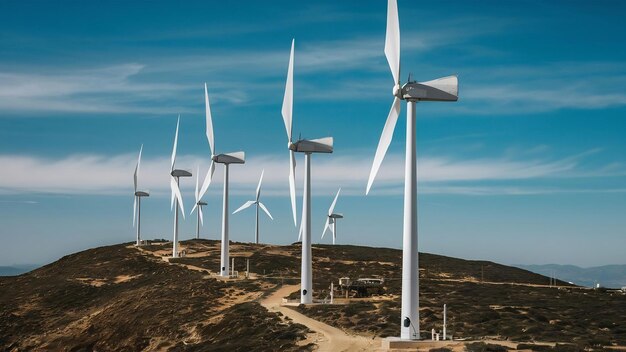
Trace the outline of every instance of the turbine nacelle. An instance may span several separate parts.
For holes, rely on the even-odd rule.
[[[311,140],[301,139],[293,143],[289,143],[289,149],[295,152],[312,153],[333,153],[333,137],[326,137],[324,138],[317,139]]]
[[[394,88],[394,96],[404,100],[413,101],[458,101],[458,81],[457,76],[454,75],[425,82],[409,82],[403,85],[400,92],[401,96],[398,95],[396,89],[400,86],[396,85]]]
[[[212,160],[216,163],[229,164],[244,164],[245,162],[245,153],[242,151],[239,152],[227,153],[215,155],[212,156]]]
[[[334,213],[330,215],[329,214],[329,218],[334,219],[340,219],[344,218],[343,214],[338,213]]]
[[[186,170],[179,169],[175,169],[171,171],[171,176],[176,177],[191,177],[192,175],[192,173]]]
[[[206,206],[207,204],[206,202],[200,201],[196,203],[196,205],[201,206]]]
[[[135,194],[135,196],[140,197],[149,197],[149,193],[148,192],[140,191],[136,191]]]

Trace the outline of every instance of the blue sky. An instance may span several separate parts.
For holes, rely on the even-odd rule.
[[[327,209],[338,187],[344,189],[335,209],[346,216],[339,224],[339,243],[401,247],[405,107],[401,115],[391,146],[370,196],[364,196],[369,169],[391,102],[392,79],[383,52],[387,1],[241,2],[0,2],[0,225],[0,265],[49,262],[71,252],[104,244],[132,241],[132,175],[139,146],[145,144],[140,186],[153,194],[143,202],[143,236],[171,238],[172,228],[167,174],[177,114],[181,114],[178,167],[207,172],[210,152],[204,134],[203,83],[208,82],[218,152],[246,150],[247,164],[231,168],[231,211],[252,197],[261,170],[265,168],[264,201],[276,219],[261,218],[261,240],[273,243],[291,243],[297,239],[288,198],[286,137],[280,113],[291,39],[296,38],[294,113],[294,134],[309,138],[334,136],[336,153],[313,157],[313,239],[318,243]],[[560,263],[581,265],[626,264],[626,139],[626,62],[623,1],[422,2],[399,0],[403,81],[411,71],[419,81],[458,73],[461,97],[457,103],[418,103],[419,207],[420,250],[459,257],[528,264]],[[220,232],[222,168],[218,168],[206,200],[204,237],[217,239]],[[241,241],[253,240],[253,211],[231,215],[231,239]],[[182,186],[187,210],[192,206],[194,180],[186,180]],[[182,224],[182,239],[191,237],[196,226],[193,215]],[[297,172],[300,192],[303,158]]]

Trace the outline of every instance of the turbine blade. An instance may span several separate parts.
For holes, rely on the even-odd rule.
[[[295,155],[294,151],[290,150],[290,159],[289,180],[290,194],[294,226],[297,226],[296,194],[295,187]]]
[[[178,204],[181,210],[181,213],[183,217],[184,220],[185,218],[185,213],[183,201],[181,192],[179,187],[173,177],[172,176],[174,190],[176,198],[178,202]]]
[[[293,76],[294,54],[294,49],[295,39],[292,39],[292,42],[290,56],[288,70],[284,96],[282,108],[282,114],[289,142],[293,141],[292,140],[292,122],[293,100]]]
[[[385,46],[384,50],[395,84],[399,84],[400,72],[400,34],[398,14],[397,4],[397,0],[388,0],[387,19]]]
[[[339,195],[340,193],[341,189],[340,187],[330,207],[328,212],[328,216],[329,216],[333,213],[334,209],[335,206]]]
[[[200,220],[202,227],[203,225],[203,214],[202,207],[201,205],[198,209],[200,216]]]
[[[191,211],[190,210],[190,215],[194,213],[192,212],[194,212],[197,207],[198,209],[198,205],[199,204],[195,203]]]
[[[137,196],[134,196],[133,213],[133,226],[134,228],[136,223],[137,207]]]
[[[321,238],[323,239],[328,228],[329,228],[330,218],[331,217],[327,217],[327,218],[324,228]]]
[[[211,112],[208,94],[207,85],[205,82],[205,99],[206,121],[206,135],[211,151],[212,156],[214,153],[214,137]]]
[[[396,124],[400,111],[400,106],[401,102],[399,98],[395,97],[390,111],[381,135],[372,166],[369,177],[366,191],[366,195],[368,194],[389,146],[391,142]]]
[[[140,148],[140,150],[134,174],[134,190],[136,193],[138,186],[138,174],[139,176],[141,157],[142,155],[143,143]]]
[[[260,177],[258,185],[256,191],[256,201],[259,201],[261,186],[264,174],[264,170],[263,170]]]
[[[196,178],[195,191],[194,190],[195,201],[197,204],[200,200],[199,195],[199,181],[200,175],[199,170],[199,166],[197,166]],[[195,209],[195,206],[194,207]]]
[[[298,237],[298,241],[301,241],[302,240],[303,230],[303,224],[301,223],[300,225]]]
[[[273,218],[269,211],[268,210],[263,203],[259,202],[258,204],[261,208],[270,218],[271,219],[273,220]]]
[[[180,116],[178,116],[177,124],[176,129],[175,137],[174,142],[171,159],[171,171],[175,170],[174,169],[175,161],[176,157],[177,145],[179,128]]]
[[[215,171],[215,165],[213,161],[211,161],[211,163],[204,180],[200,191],[198,199],[202,199],[209,187],[211,183],[214,171]]]
[[[246,209],[255,203],[254,201],[248,201],[245,203],[240,207],[231,214],[233,214],[237,213],[245,209]]]
[[[174,200],[176,196],[176,180],[172,175],[170,179],[171,197],[171,210],[173,210],[174,202]]]

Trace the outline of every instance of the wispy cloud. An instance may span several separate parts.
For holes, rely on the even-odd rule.
[[[506,158],[459,160],[448,157],[432,157],[419,159],[419,180],[427,193],[465,194],[469,195],[554,193],[559,190],[557,181],[555,187],[523,188],[515,180],[552,180],[567,177],[607,177],[626,174],[622,167],[610,166],[592,173],[580,171],[580,161],[588,155],[598,151],[590,151],[585,153],[556,160],[513,160]],[[12,173],[0,179],[0,192],[6,194],[50,193],[59,194],[106,194],[117,195],[130,193],[136,155],[125,154],[116,156],[92,155],[74,155],[61,159],[52,159],[30,156],[0,155],[0,165],[11,165]],[[329,194],[341,185],[347,194],[363,195],[372,160],[357,155],[329,158],[317,158],[312,169],[315,188],[318,194]],[[249,159],[245,166],[233,167],[231,174],[232,191],[236,194],[252,194],[262,169],[265,169],[264,193],[270,195],[286,195],[288,191],[287,184],[287,159],[276,156]],[[140,188],[150,190],[156,195],[169,194],[169,158],[144,159],[141,167]],[[392,154],[387,157],[373,189],[373,194],[400,194],[403,182],[404,157]],[[204,177],[209,164],[207,159],[189,155],[179,157],[176,164],[180,167],[188,167],[194,174],[197,165],[201,166],[200,177]],[[192,180],[183,180],[182,187],[190,193],[196,183]],[[221,184],[221,172],[216,172],[214,182]],[[296,174],[301,178],[301,166]],[[212,186],[217,193],[219,187]],[[495,182],[492,186],[486,182]]]
[[[626,64],[611,62],[556,62],[544,65],[526,66],[512,65],[508,67],[493,67],[481,69],[468,69],[468,77],[462,91],[463,105],[455,108],[462,112],[487,112],[503,114],[513,114],[551,111],[561,109],[599,109],[626,105],[626,91],[622,88],[626,86]]]

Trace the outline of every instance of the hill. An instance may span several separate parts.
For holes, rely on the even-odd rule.
[[[0,266],[0,276],[14,276],[23,274],[35,269],[41,266],[42,265],[16,265],[12,266]]]
[[[124,244],[93,249],[71,255],[22,276],[0,278],[0,348],[11,351],[43,350],[92,351],[159,350],[186,351],[207,350],[224,351],[313,350],[315,342],[308,338],[310,330],[280,314],[268,311],[258,302],[285,283],[299,283],[300,244],[284,246],[231,243],[231,256],[235,258],[235,269],[241,273],[241,279],[220,279],[214,275],[219,265],[219,241],[194,240],[181,242],[187,253],[185,258],[168,259],[172,243],[153,243],[140,249]],[[420,295],[422,336],[430,336],[430,328],[441,329],[441,307],[445,302],[449,308],[449,333],[458,338],[479,339],[487,337],[498,340],[563,342],[574,343],[580,347],[626,344],[626,328],[618,324],[626,320],[626,296],[618,292],[582,289],[559,281],[560,289],[547,287],[548,278],[529,271],[484,261],[470,261],[424,253],[420,253]],[[330,282],[345,276],[353,278],[378,276],[385,278],[385,293],[377,297],[349,300],[333,305],[318,305],[293,307],[305,315],[339,328],[372,338],[398,335],[401,250],[352,246],[313,245],[314,295],[319,299],[327,298]],[[245,258],[250,260],[251,279],[244,279]]]
[[[626,287],[626,265],[610,265],[586,268],[583,268],[572,265],[563,265],[550,264],[546,265],[516,265],[516,266],[539,274],[548,276],[553,275],[565,281],[572,282],[578,285],[589,287],[593,287],[599,283],[602,287],[613,288],[617,288]]]

